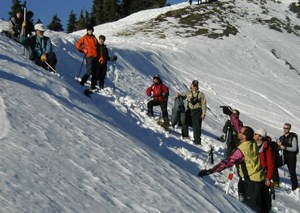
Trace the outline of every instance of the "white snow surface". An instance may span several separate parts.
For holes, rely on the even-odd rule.
[[[84,87],[79,85],[75,78],[85,72],[85,65],[80,69],[83,55],[75,50],[74,44],[79,37],[84,35],[85,31],[80,31],[70,34],[46,31],[46,35],[51,38],[58,60],[57,67],[58,75],[47,72],[30,61],[23,53],[23,47],[2,35],[0,39],[0,212],[176,212],[252,212],[249,208],[237,201],[237,174],[233,179],[229,194],[225,194],[228,170],[202,178],[197,177],[197,173],[206,167],[207,158],[210,147],[214,146],[215,164],[224,158],[225,145],[216,139],[222,132],[222,128],[227,118],[222,112],[220,105],[229,105],[241,111],[241,121],[255,129],[264,127],[272,138],[278,138],[282,133],[282,127],[285,122],[291,122],[293,132],[300,133],[300,62],[299,58],[300,44],[300,37],[292,33],[278,32],[258,23],[255,24],[246,19],[229,19],[238,27],[239,33],[222,39],[212,39],[204,36],[186,37],[179,36],[176,28],[169,27],[165,21],[160,25],[166,36],[163,40],[153,33],[124,34],[138,29],[137,24],[148,21],[168,11],[188,7],[186,2],[169,7],[139,12],[121,20],[95,27],[95,35],[106,34],[110,54],[118,56],[115,73],[110,62],[106,82],[106,89],[88,98],[83,93]],[[195,146],[189,141],[183,141],[180,136],[180,129],[176,128],[169,132],[164,131],[155,121],[146,116],[146,100],[145,90],[152,82],[152,75],[160,73],[163,80],[170,88],[169,109],[170,116],[176,92],[186,90],[194,78],[200,81],[200,88],[206,95],[208,106],[207,116],[203,122],[202,146]],[[276,190],[276,198],[273,202],[272,212],[299,212],[300,206],[299,189],[292,192],[286,166],[279,169],[282,182],[280,189]],[[294,1],[267,1],[267,7],[274,17],[279,17],[288,15],[294,25],[300,25],[299,17],[288,11],[288,5]],[[247,11],[254,16],[262,16],[259,5],[249,1],[237,0],[231,3],[242,11]],[[7,29],[7,21],[0,21],[0,31]],[[155,116],[160,117],[160,108],[155,108]],[[272,49],[276,50],[279,59],[271,53]],[[290,69],[286,62],[292,65],[294,69]],[[296,171],[300,172],[298,160]],[[216,23],[212,22],[210,27],[215,27]],[[116,89],[113,94],[114,84]]]

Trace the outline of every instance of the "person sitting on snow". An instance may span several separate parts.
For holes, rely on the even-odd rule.
[[[153,78],[153,84],[149,87],[146,90],[147,97],[148,96],[153,98],[147,103],[148,112],[147,115],[150,116],[154,116],[153,109],[154,106],[159,106],[161,107],[162,115],[164,122],[162,126],[167,127],[169,126],[168,110],[167,109],[168,101],[169,91],[168,87],[164,84],[163,84],[159,75],[157,73]]]
[[[50,71],[52,71],[52,69],[48,66],[50,66],[55,70],[56,65],[57,61],[56,56],[52,49],[52,44],[50,38],[44,35],[45,28],[44,28],[43,24],[36,24],[34,27],[35,31],[35,35],[26,38],[24,33],[26,25],[24,24],[23,23],[20,38],[20,43],[24,45],[28,50],[30,54],[29,58],[33,61],[38,65]]]
[[[20,34],[22,26],[23,19],[22,14],[22,10],[20,9],[21,10],[17,10],[16,14],[10,19],[9,24],[9,30],[8,30],[10,38],[11,38],[18,42],[20,41]]]

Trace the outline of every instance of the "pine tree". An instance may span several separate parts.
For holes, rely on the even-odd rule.
[[[98,25],[104,23],[103,12],[103,7],[104,3],[103,0],[93,0],[92,10],[91,15],[92,19],[95,21],[95,25]]]
[[[63,31],[63,30],[62,26],[61,21],[58,17],[57,15],[54,15],[51,22],[50,23],[47,27],[49,30],[58,31]]]
[[[76,29],[78,30],[85,29],[87,24],[87,22],[84,15],[84,11],[82,10],[81,10],[79,18],[76,24]]]
[[[114,0],[105,0],[104,2],[103,9],[103,13],[102,11],[103,17],[103,23],[110,22],[118,20],[117,7],[116,1]]]
[[[21,4],[20,0],[12,0],[11,12],[10,10],[9,15],[10,19],[12,17],[16,14],[16,12],[23,9]]]
[[[67,27],[67,33],[72,33],[72,32],[76,31],[76,24],[77,20],[76,15],[73,11],[72,9],[71,12],[70,11]]]

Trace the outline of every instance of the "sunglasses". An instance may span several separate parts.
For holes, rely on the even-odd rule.
[[[283,127],[283,129],[291,129],[288,127]]]

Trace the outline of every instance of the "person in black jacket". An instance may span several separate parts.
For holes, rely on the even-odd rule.
[[[235,148],[236,149],[239,143],[239,142],[237,137],[240,130],[243,125],[243,123],[239,118],[240,112],[236,109],[231,109],[231,107],[227,106],[222,106],[223,110],[223,113],[229,116],[229,119],[226,121],[222,130],[225,135],[224,142],[225,140],[227,149],[226,156],[229,156],[232,152]]]
[[[117,56],[114,56],[110,57],[109,54],[108,50],[105,44],[104,43],[106,39],[107,38],[103,35],[100,35],[99,37],[98,44],[99,42],[98,52],[99,56],[98,71],[98,78],[97,78],[99,81],[99,88],[102,89],[104,88],[104,82],[107,72],[107,61],[115,61],[117,60]]]
[[[22,11],[21,9],[16,12],[15,16],[14,16],[10,19],[9,26],[9,30],[8,30],[10,38],[11,38],[18,42],[20,41],[20,36],[22,25],[23,19],[22,15]]]
[[[291,124],[289,123],[285,123],[283,128],[284,134],[278,139],[277,143],[280,149],[283,150],[283,156],[282,161],[283,159],[282,165],[288,164],[287,165],[290,174],[292,186],[292,190],[296,190],[298,187],[298,181],[296,171],[297,154],[299,151],[297,134],[290,132],[291,128]]]

